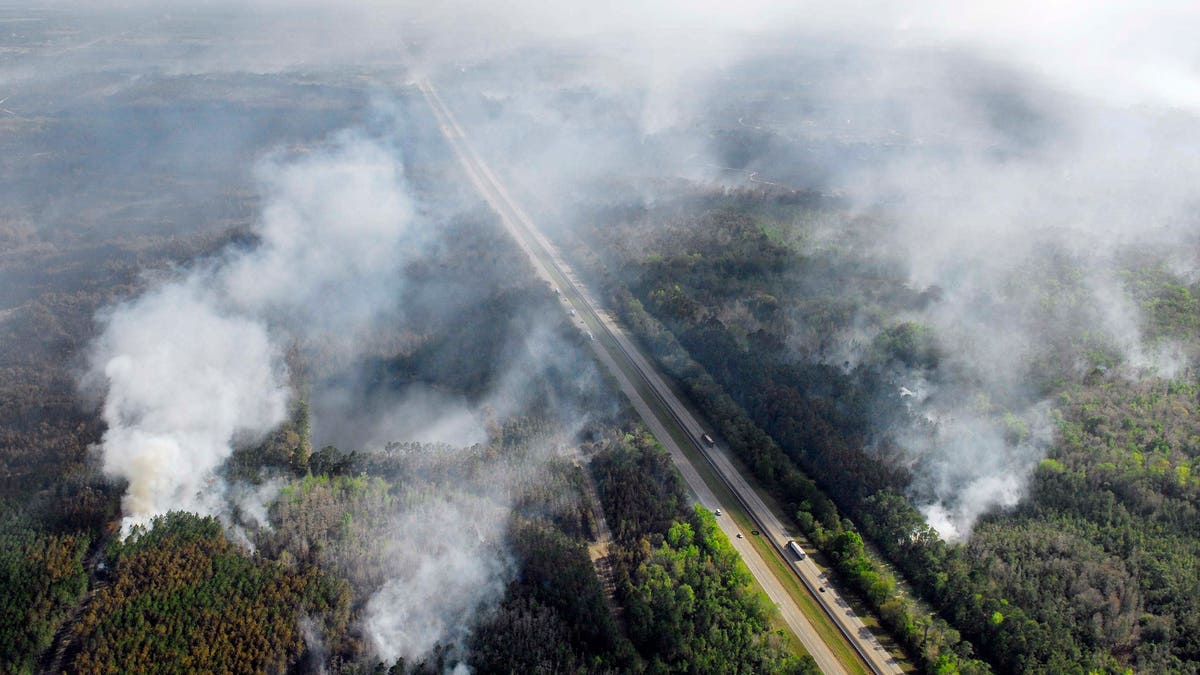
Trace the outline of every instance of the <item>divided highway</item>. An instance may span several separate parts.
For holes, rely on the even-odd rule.
[[[836,674],[852,672],[899,673],[903,671],[826,580],[811,558],[799,559],[785,548],[790,538],[785,527],[733,465],[723,448],[706,445],[701,438],[705,428],[669,388],[657,370],[611,316],[605,313],[559,254],[556,247],[546,239],[470,145],[466,135],[431,83],[422,77],[416,84],[434,112],[443,134],[473,185],[500,217],[505,228],[527,254],[539,275],[552,284],[585,326],[592,349],[617,382],[654,435],[667,450],[701,505],[711,510],[723,507],[713,490],[723,486],[710,486],[692,460],[698,454],[723,484],[773,547],[775,555],[781,558],[838,627],[841,635],[863,661],[845,665],[822,639],[769,563],[748,538],[739,538],[740,529],[729,516],[716,519],[768,597],[779,606],[783,620],[804,645],[824,673]]]

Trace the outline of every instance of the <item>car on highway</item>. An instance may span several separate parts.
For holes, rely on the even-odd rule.
[[[722,509],[719,508],[715,509],[714,514],[716,516],[721,516],[722,514],[721,510]]]

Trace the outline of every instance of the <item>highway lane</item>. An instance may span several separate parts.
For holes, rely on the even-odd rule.
[[[723,506],[668,428],[674,426],[702,453],[777,550],[838,625],[844,636],[875,673],[896,673],[903,672],[831,587],[820,577],[821,572],[810,559],[798,561],[783,549],[790,537],[780,521],[734,467],[722,448],[709,448],[698,439],[704,427],[674,395],[661,376],[609,314],[595,309],[600,306],[558,253],[469,144],[466,135],[429,81],[422,79],[416,83],[433,110],[442,131],[473,185],[499,215],[503,224],[531,260],[538,274],[558,289],[593,338],[589,343],[599,360],[605,365],[657,439],[663,444],[701,504],[710,510]],[[779,606],[782,617],[825,673],[843,673],[847,670],[820,637],[757,549],[746,539],[737,539],[738,527],[730,518],[718,518],[719,524],[771,600]],[[825,594],[816,590],[825,584]],[[648,398],[663,407],[654,406]]]

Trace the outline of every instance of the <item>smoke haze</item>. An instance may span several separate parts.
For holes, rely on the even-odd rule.
[[[488,537],[498,537],[504,533],[510,512],[490,500],[461,493],[451,493],[420,504],[401,513],[393,522],[393,567],[396,575],[371,597],[366,608],[366,630],[383,660],[390,664],[402,657],[409,661],[429,653],[437,644],[459,644],[465,637],[477,612],[500,601],[513,571],[513,564]]]
[[[187,46],[157,43],[160,59],[148,70],[110,38],[84,50],[29,55],[0,70],[0,83],[20,93],[51,73],[66,80],[89,72],[98,49],[122,74],[102,84],[120,92],[134,89],[145,71],[164,77],[223,72],[308,74],[323,70],[402,88],[414,72],[434,77],[488,159],[542,213],[567,228],[578,205],[658,199],[655,179],[670,178],[745,187],[728,169],[794,187],[815,187],[847,199],[852,211],[887,220],[876,244],[902,265],[912,289],[938,289],[942,300],[910,317],[933,328],[943,360],[939,377],[917,367],[893,373],[894,384],[913,390],[908,427],[879,429],[896,437],[915,476],[910,495],[944,537],[963,538],[988,509],[1013,506],[1053,437],[1039,376],[1049,366],[1080,373],[1096,366],[1062,347],[1082,339],[1115,352],[1132,374],[1178,375],[1194,356],[1142,334],[1143,320],[1120,279],[1121,254],[1132,245],[1162,253],[1183,278],[1195,279],[1197,263],[1194,177],[1199,169],[1200,11],[1191,3],[925,3],[636,3],[577,5],[515,1],[480,7],[470,3],[256,3],[250,12],[216,3],[170,6],[186,18],[165,18],[163,4],[122,3],[112,35],[187,20],[207,31],[208,41]],[[261,438],[284,419],[292,395],[282,354],[296,342],[348,365],[372,336],[402,316],[403,267],[427,250],[430,229],[408,189],[392,136],[343,133],[323,148],[284,151],[257,164],[264,200],[256,244],[190,271],[108,312],[90,358],[89,379],[106,388],[104,472],[129,483],[123,506],[129,524],[178,507],[211,514],[214,473],[237,445]],[[412,561],[415,577],[388,584],[375,600],[371,630],[385,655],[419,653],[495,594],[500,569],[459,570],[458,561],[486,556],[468,547]],[[377,446],[398,433],[468,444],[485,437],[475,413],[456,399],[417,390],[374,402],[366,423],[315,420],[317,433]],[[471,592],[455,586],[441,616],[417,613],[429,602],[412,583],[439,561],[470,582]],[[1020,284],[1055,255],[1069,262],[1069,302],[1052,303]],[[511,369],[495,405],[519,401],[524,370]],[[451,529],[468,507],[448,502],[428,517]],[[318,406],[349,414],[358,399],[332,393]],[[868,345],[882,328],[863,318],[859,338]],[[633,186],[606,192],[610,180]]]

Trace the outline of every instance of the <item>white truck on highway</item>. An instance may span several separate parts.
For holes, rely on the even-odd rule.
[[[787,547],[789,550],[797,556],[799,560],[803,560],[806,558],[806,554],[798,544],[793,540],[789,540]]]

